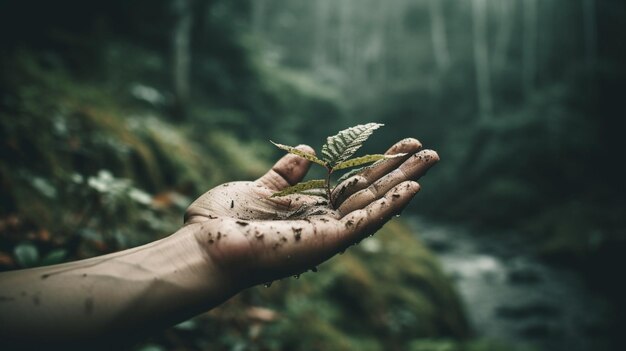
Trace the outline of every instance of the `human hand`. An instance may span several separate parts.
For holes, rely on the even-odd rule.
[[[342,182],[333,192],[334,211],[320,197],[299,194],[271,198],[272,194],[302,180],[309,168],[310,162],[298,156],[290,154],[284,156],[263,176],[255,181],[225,183],[210,190],[190,205],[185,216],[185,226],[194,226],[193,234],[214,268],[237,289],[305,272],[376,231],[394,215],[401,211],[421,188],[415,181],[439,160],[437,153],[431,150],[418,151],[422,146],[416,139],[405,139],[392,146],[385,154],[407,153],[402,157],[388,159],[365,171]],[[310,147],[302,145],[297,148],[303,151],[315,153]]]

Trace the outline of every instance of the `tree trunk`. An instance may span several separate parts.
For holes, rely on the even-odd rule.
[[[523,64],[523,86],[527,99],[533,93],[534,89],[536,74],[536,52],[537,32],[536,27],[537,23],[537,4],[536,0],[523,0],[523,50],[522,54]]]
[[[597,41],[596,14],[596,7],[595,0],[582,0],[584,28],[585,51],[586,61],[589,69],[591,69],[595,63],[597,54]]]
[[[267,0],[251,0],[252,10],[252,15],[251,24],[252,30],[254,34],[258,35],[262,34],[264,27],[264,23],[266,12]]]
[[[472,3],[473,12],[474,56],[476,76],[478,102],[481,118],[486,119],[491,118],[492,112],[492,101],[489,62],[487,35],[487,23],[486,0],[473,0]]]
[[[315,45],[314,52],[312,56],[312,64],[314,68],[326,66],[328,58],[327,49],[329,45],[328,40],[328,30],[330,15],[330,8],[329,0],[317,0],[315,4],[315,14],[314,41]]]
[[[429,0],[429,6],[431,30],[431,36],[433,47],[433,51],[436,64],[440,72],[445,72],[449,68],[450,62],[445,25],[445,18],[443,12],[443,0]]]
[[[513,0],[498,0],[496,4],[498,12],[498,30],[496,35],[493,53],[493,72],[500,73],[503,71],[506,66],[509,47],[510,43],[514,24],[513,9],[514,5]]]
[[[178,119],[184,119],[186,112],[186,107],[189,99],[190,89],[190,85],[189,76],[190,72],[191,50],[190,42],[191,40],[191,32],[193,21],[193,17],[192,0],[173,0],[173,11],[175,18],[172,39],[172,73],[174,96],[174,116]]]

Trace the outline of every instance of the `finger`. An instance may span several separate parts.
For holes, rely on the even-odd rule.
[[[420,189],[419,185],[412,181],[407,181],[393,187],[380,199],[363,208],[352,213],[340,220],[327,216],[312,217],[308,220],[251,222],[246,232],[249,239],[249,244],[257,254],[256,262],[259,266],[279,269],[284,266],[288,270],[302,271],[325,260],[368,235],[373,233],[394,215],[400,212]]]
[[[412,156],[396,169],[388,173],[364,189],[357,192],[346,200],[339,206],[338,210],[341,214],[345,214],[366,206],[373,201],[379,198],[389,191],[393,187],[402,182],[410,180],[416,180],[425,174],[427,170],[435,164],[439,160],[439,156],[435,151],[429,150],[424,150],[417,153]]]
[[[341,221],[347,227],[351,228],[351,232],[346,236],[344,245],[348,245],[353,244],[374,233],[384,225],[393,216],[400,213],[407,205],[420,189],[419,183],[412,181],[405,181],[390,189],[384,196],[368,205],[364,208],[353,211],[342,218]]]
[[[310,166],[310,161],[293,154],[287,154],[280,159],[267,173],[257,180],[257,183],[261,184],[272,190],[278,191],[301,181],[306,174]],[[310,146],[304,145],[300,145],[296,147],[299,150],[314,154],[316,153]]]
[[[377,165],[371,168],[365,170],[359,174],[347,179],[336,187],[332,194],[333,202],[336,206],[344,201],[353,194],[367,187],[375,181],[400,165],[421,148],[421,143],[417,140],[413,138],[406,138],[396,143],[385,152],[385,155],[392,155],[400,153],[407,153],[407,156],[384,160]]]

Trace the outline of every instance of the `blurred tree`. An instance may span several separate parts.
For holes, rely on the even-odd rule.
[[[433,52],[438,68],[442,73],[448,70],[450,63],[450,59],[448,50],[446,29],[445,26],[445,17],[443,11],[443,0],[429,0],[429,4],[431,27],[431,32],[433,47]]]
[[[534,90],[537,68],[536,58],[537,26],[537,4],[536,0],[523,0],[523,48],[522,52],[523,58],[523,85],[526,96],[528,98],[533,94]]]
[[[474,55],[477,90],[481,118],[487,120],[491,118],[493,113],[493,106],[491,88],[490,68],[488,42],[487,13],[487,0],[472,0],[473,39]]]
[[[251,22],[252,32],[257,35],[261,35],[264,27],[264,21],[267,16],[266,14],[267,2],[266,0],[257,0],[251,1],[252,11],[251,9],[252,15]]]
[[[492,57],[492,71],[496,74],[501,74],[506,67],[510,43],[511,43],[512,31],[514,27],[514,0],[500,0],[495,2],[496,10],[497,8],[496,16],[498,24]]]
[[[189,100],[190,88],[190,67],[192,54],[191,51],[191,38],[194,14],[194,0],[172,0],[172,11],[174,15],[174,21],[172,37],[172,75],[174,98],[174,116],[178,119],[184,119]]]

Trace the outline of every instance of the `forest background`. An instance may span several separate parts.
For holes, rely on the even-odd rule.
[[[124,249],[168,235],[180,225],[185,207],[206,189],[225,181],[254,179],[281,155],[267,140],[288,144],[307,143],[318,149],[326,136],[358,123],[375,122],[387,124],[363,147],[368,152],[380,152],[400,138],[413,137],[440,153],[442,161],[423,179],[423,189],[405,214],[469,228],[476,233],[505,233],[488,239],[519,243],[547,264],[567,267],[581,276],[586,286],[624,311],[624,289],[615,283],[624,264],[626,197],[624,183],[626,52],[626,4],[619,0],[316,0],[244,0],[76,1],[1,0],[0,13],[0,268],[6,270],[63,262]],[[297,280],[284,280],[269,288],[250,289],[220,308],[157,335],[136,347],[140,349],[310,350],[317,349],[406,350],[509,349],[513,346],[484,338],[470,324],[454,286],[432,252],[419,239],[419,230],[398,219],[376,237]],[[590,336],[608,347],[617,345],[624,316],[613,315]]]

